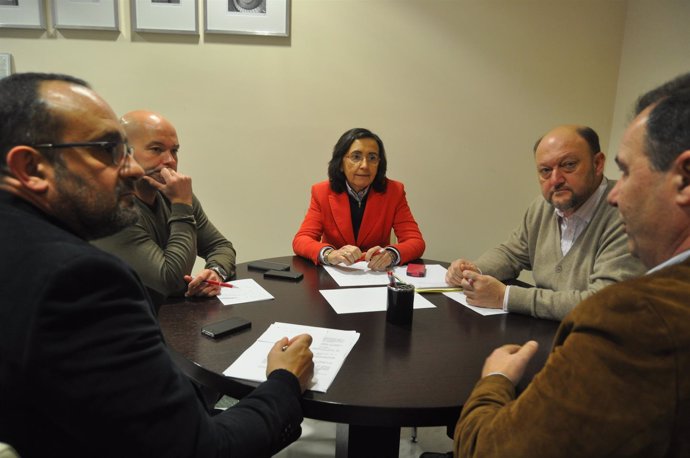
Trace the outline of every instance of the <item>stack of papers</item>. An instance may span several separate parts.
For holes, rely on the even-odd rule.
[[[234,286],[233,288],[222,287],[220,295],[217,296],[224,305],[238,304],[243,303],[266,300],[271,300],[275,298],[269,293],[253,279],[244,279],[228,282]]]
[[[343,287],[362,286],[379,286],[388,284],[389,280],[386,272],[373,271],[367,268],[367,262],[361,261],[348,266],[341,265],[333,266],[324,266],[324,268],[339,286]]]
[[[387,287],[373,287],[371,288],[348,288],[340,289],[320,290],[320,292],[332,307],[336,313],[341,314],[382,311],[386,311],[387,307]],[[414,309],[429,308],[435,308],[436,306],[419,294],[415,293],[413,307]]]
[[[361,261],[348,266],[339,265],[337,266],[324,266],[325,270],[329,273],[339,286],[343,287],[364,286],[381,286],[389,284],[387,273],[372,270],[367,267],[367,262]],[[426,275],[423,277],[412,277],[406,275],[407,266],[396,266],[393,271],[395,276],[400,282],[412,284],[418,289],[431,289],[435,290],[444,289],[457,289],[449,286],[445,281],[445,277],[447,269],[438,264],[426,264]]]
[[[310,348],[314,356],[314,375],[310,388],[311,390],[325,393],[332,383],[345,360],[359,338],[359,332],[281,323],[273,323],[239,358],[222,373],[226,376],[251,381],[262,382],[266,380],[267,355],[277,341],[285,337],[291,339],[297,335],[306,333],[312,335],[313,341]]]

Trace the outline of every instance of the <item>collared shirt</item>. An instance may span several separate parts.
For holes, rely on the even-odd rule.
[[[690,257],[690,250],[687,250],[680,253],[665,261],[653,268],[648,271],[645,275],[651,274],[664,268],[673,265],[678,264],[684,261]]]
[[[569,217],[565,217],[561,210],[555,208],[555,212],[559,219],[559,224],[561,231],[561,250],[563,257],[567,254],[574,243],[590,222],[599,203],[607,187],[608,181],[604,176],[602,181],[594,193]],[[502,307],[503,311],[508,311],[510,286],[506,286]]]
[[[348,182],[346,181],[345,183],[347,188],[348,194],[354,198],[358,203],[361,207],[361,204],[364,198],[367,194],[369,190],[370,186],[368,186],[364,189],[358,192],[352,189]]]
[[[559,223],[561,231],[561,247],[562,255],[565,256],[571,248],[577,238],[587,226],[591,220],[593,216],[597,206],[603,195],[607,186],[607,180],[604,176],[601,183],[593,194],[571,216],[566,217],[561,210],[555,208],[555,212],[559,218]]]

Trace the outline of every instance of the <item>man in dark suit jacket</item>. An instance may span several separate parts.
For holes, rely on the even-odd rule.
[[[486,361],[479,381],[465,404],[455,431],[455,455],[462,457],[570,457],[581,456],[690,457],[690,277],[690,74],[686,74],[647,94],[638,101],[635,118],[625,132],[616,161],[623,175],[608,197],[609,203],[618,207],[627,232],[630,251],[650,269],[644,277],[615,284],[584,300],[564,319],[557,334],[553,350],[544,368],[516,400],[515,388],[538,345],[533,340],[522,346],[507,345],[495,350]]]
[[[216,416],[209,415],[190,380],[181,373],[171,360],[146,293],[136,274],[124,262],[89,245],[85,240],[102,236],[134,222],[133,182],[144,173],[133,159],[121,126],[111,108],[81,80],[62,75],[16,74],[0,81],[0,273],[5,280],[0,286],[0,442],[10,443],[22,457],[41,456],[187,456],[270,456],[300,436],[302,415],[300,397],[314,370],[308,335],[279,340],[268,355],[268,380],[234,407]]]

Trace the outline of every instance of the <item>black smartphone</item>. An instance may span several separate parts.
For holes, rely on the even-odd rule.
[[[285,271],[289,270],[290,266],[286,264],[274,262],[266,261],[253,261],[248,264],[249,269],[266,271],[271,270]]]
[[[239,317],[233,317],[228,319],[208,324],[202,327],[201,333],[215,339],[251,327],[251,323],[249,320]]]
[[[273,278],[290,280],[294,281],[298,281],[303,278],[303,274],[299,272],[272,270],[264,272],[264,278]]]

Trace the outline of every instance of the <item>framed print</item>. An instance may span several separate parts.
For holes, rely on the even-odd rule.
[[[197,0],[130,0],[131,4],[132,18],[132,31],[139,32],[180,33],[198,34],[198,5]]]
[[[12,75],[12,55],[8,53],[0,53],[0,79]]]
[[[0,0],[0,27],[11,28],[22,28],[45,29],[44,10],[43,8],[44,0]]]
[[[205,31],[211,33],[223,33],[280,36],[289,36],[290,0],[205,0]]]
[[[53,24],[56,29],[84,29],[119,30],[118,4],[117,0],[53,0]]]

